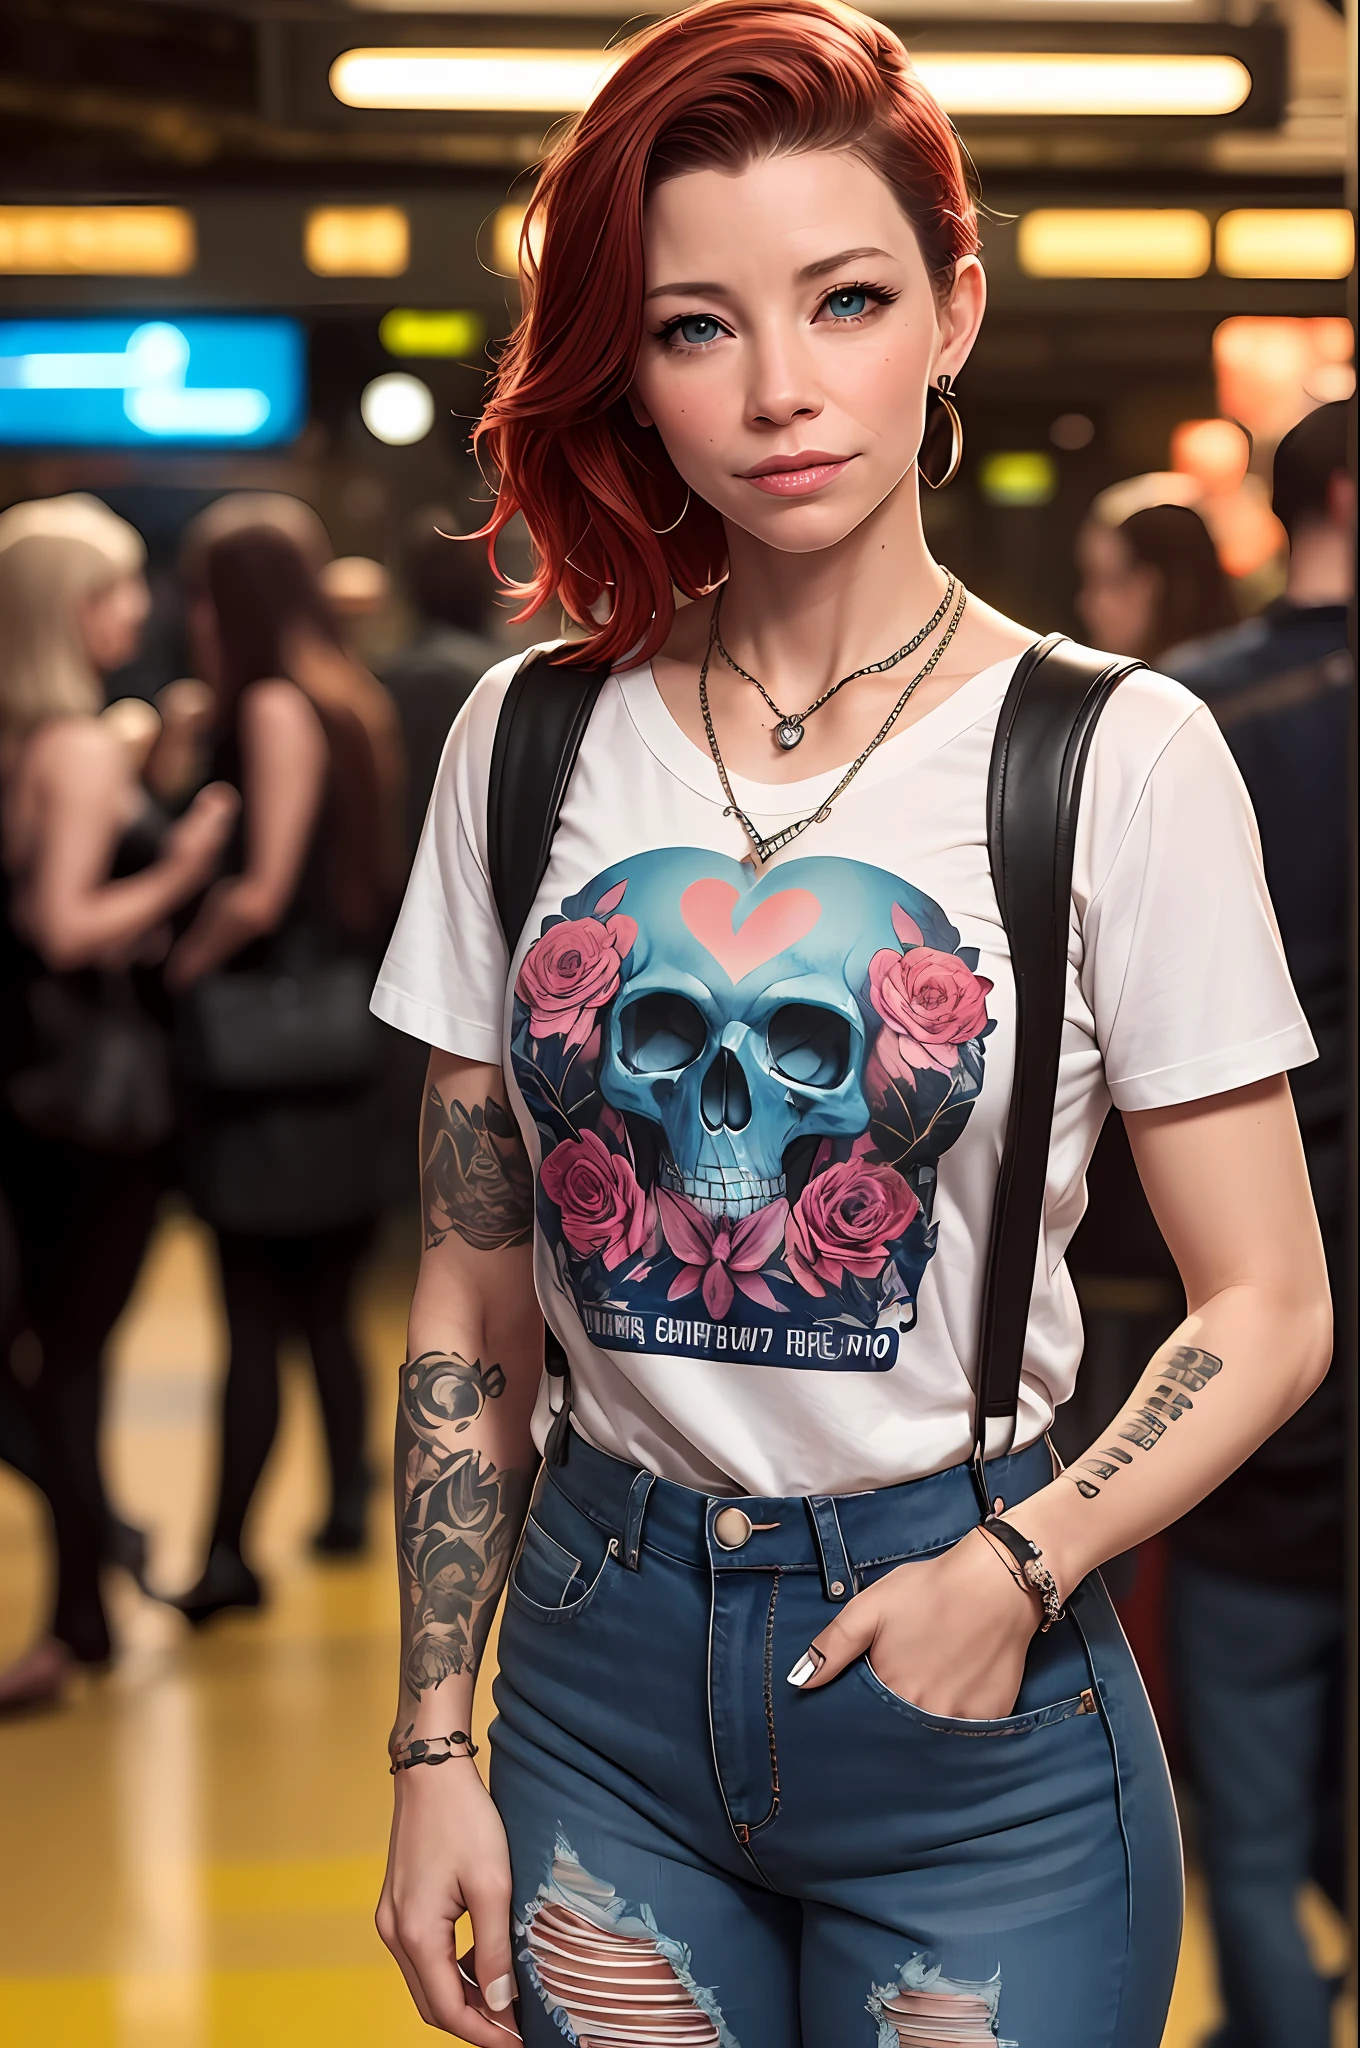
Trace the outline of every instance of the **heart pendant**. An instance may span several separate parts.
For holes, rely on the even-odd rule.
[[[776,739],[783,750],[793,750],[804,738],[804,727],[797,719],[785,719],[776,730]]]

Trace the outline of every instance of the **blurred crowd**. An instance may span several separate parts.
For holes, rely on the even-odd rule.
[[[0,523],[0,1457],[43,1492],[50,1510],[52,1602],[35,1643],[0,1679],[0,1711],[57,1703],[73,1671],[111,1659],[104,1573],[121,1569],[196,1626],[265,1597],[247,1554],[248,1513],[278,1425],[280,1346],[305,1338],[324,1422],[331,1502],[314,1547],[337,1557],[363,1548],[370,1490],[364,1381],[352,1328],[355,1279],[413,1148],[424,1060],[371,1019],[367,999],[453,717],[491,659],[491,580],[480,545],[460,544],[448,513],[423,514],[403,565],[414,634],[378,680],[359,656],[351,628],[384,582],[375,564],[334,562],[321,519],[294,498],[239,491],[198,513],[182,535],[178,596],[194,671],[146,699],[106,700],[105,679],[133,658],[149,607],[141,537],[97,499],[76,494],[13,506]],[[1217,2048],[1324,2048],[1333,1988],[1315,1974],[1294,1913],[1297,1890],[1310,1877],[1341,1898],[1345,1392],[1335,1371],[1299,1414],[1168,1538],[1164,1709],[1196,1799],[1228,2015]],[[1323,1056],[1293,1079],[1317,1205],[1335,1274],[1343,1256],[1346,989],[1347,733],[1354,679],[1346,642],[1356,523],[1343,404],[1312,411],[1275,451],[1273,505],[1290,543],[1285,592],[1262,613],[1242,619],[1205,524],[1185,504],[1148,505],[1115,524],[1096,507],[1078,535],[1076,610],[1091,643],[1145,660],[1186,683],[1212,707],[1253,799],[1285,951]],[[149,1584],[147,1534],[118,1517],[100,1473],[103,1350],[136,1280],[163,1198],[177,1190],[214,1234],[230,1353],[221,1391],[216,1484],[196,1583],[179,1590]],[[1095,1154],[1089,1212],[1071,1250],[1089,1341],[1079,1392],[1055,1434],[1078,1449],[1101,1428],[1184,1309],[1182,1294],[1114,1117]]]

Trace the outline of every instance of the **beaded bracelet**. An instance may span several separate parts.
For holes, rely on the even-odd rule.
[[[447,1735],[413,1739],[397,1752],[389,1766],[389,1774],[394,1776],[400,1770],[405,1770],[420,1764],[440,1765],[455,1757],[475,1757],[478,1753],[478,1747],[465,1732],[456,1730]]]
[[[1003,1546],[1016,1561],[1029,1587],[1039,1598],[1043,1613],[1039,1633],[1046,1633],[1064,1617],[1065,1610],[1051,1571],[1042,1560],[1042,1550],[994,1512],[980,1524],[984,1533]]]

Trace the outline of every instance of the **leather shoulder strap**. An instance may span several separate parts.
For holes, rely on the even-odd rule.
[[[594,706],[609,671],[555,663],[544,650],[528,654],[508,686],[498,720],[489,774],[487,832],[490,879],[500,921],[512,955],[547,868],[564,798]]]
[[[1043,1208],[1064,1016],[1075,830],[1085,767],[1094,726],[1118,682],[1144,663],[1114,659],[1053,634],[1022,655],[1001,708],[990,764],[988,794],[988,843],[992,876],[1013,966],[1016,1008],[1015,1068],[1005,1142],[995,1196],[983,1295],[977,1371],[974,1468],[981,1501],[987,1502],[982,1463],[989,1419],[1008,1418],[1013,1438]]]

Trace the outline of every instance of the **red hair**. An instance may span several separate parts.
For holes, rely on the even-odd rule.
[[[709,0],[632,38],[622,63],[556,146],[544,167],[521,234],[527,304],[503,357],[474,443],[489,454],[499,480],[496,506],[484,530],[490,547],[516,513],[523,513],[537,556],[536,573],[517,589],[527,618],[556,596],[570,617],[592,630],[570,653],[598,665],[648,659],[664,642],[674,617],[673,587],[697,597],[725,574],[726,541],[718,514],[695,496],[671,532],[686,489],[655,431],[638,426],[626,400],[643,336],[643,211],[648,190],[664,179],[698,168],[737,170],[769,154],[826,149],[853,151],[888,182],[910,222],[937,290],[947,291],[957,262],[978,249],[976,212],[958,140],[946,115],[915,74],[901,42],[880,24],[831,0]],[[607,621],[595,622],[603,598],[609,602]]]

